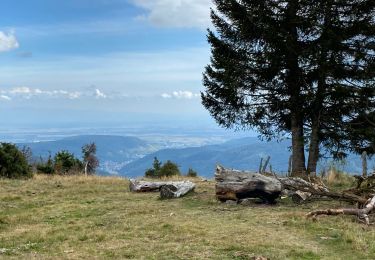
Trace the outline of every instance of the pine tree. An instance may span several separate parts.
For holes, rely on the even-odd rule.
[[[309,145],[308,172],[315,172],[321,143],[335,155],[342,154],[345,149],[354,150],[362,149],[351,140],[363,127],[367,127],[367,131],[362,131],[362,138],[371,142],[373,136],[364,122],[359,120],[372,115],[374,108],[374,17],[374,1],[357,0],[353,1],[335,0],[321,1],[297,0],[279,1],[273,0],[259,1],[215,0],[217,11],[212,11],[211,17],[217,32],[208,31],[208,40],[212,47],[211,64],[206,67],[203,80],[206,90],[202,95],[202,102],[219,124],[228,128],[252,128],[268,139],[285,135],[292,137],[292,175],[300,175],[306,172],[304,146]]]
[[[212,47],[212,54],[211,65],[207,66],[203,80],[206,90],[202,95],[202,102],[219,124],[225,127],[248,128],[256,129],[262,136],[268,139],[291,133],[292,137],[293,165],[293,175],[302,175],[305,171],[304,138],[304,112],[302,108],[305,103],[303,92],[306,92],[307,86],[303,78],[303,72],[298,61],[305,55],[304,46],[308,40],[301,42],[299,35],[306,27],[305,17],[299,13],[300,7],[299,1],[253,1],[215,0],[215,4],[218,10],[211,13],[212,20],[217,32],[209,31],[208,40]]]
[[[317,39],[310,45],[309,70],[306,77],[310,84],[310,107],[306,110],[310,112],[307,121],[309,128],[307,132],[310,137],[309,147],[308,172],[316,172],[316,166],[319,155],[319,144],[323,145],[336,157],[346,156],[347,151],[352,151],[360,153],[364,150],[370,151],[369,142],[374,144],[375,134],[372,127],[365,119],[371,117],[375,107],[374,99],[375,95],[375,68],[374,57],[375,43],[374,39],[375,27],[374,19],[375,7],[374,1],[355,0],[350,2],[341,0],[320,1],[319,4],[312,7],[315,23],[311,30]]]

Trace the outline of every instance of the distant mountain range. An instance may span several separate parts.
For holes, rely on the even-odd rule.
[[[151,167],[154,156],[163,162],[170,160],[177,163],[183,173],[187,172],[189,167],[197,171],[201,176],[212,177],[216,164],[221,164],[227,167],[239,169],[258,170],[261,158],[266,158],[268,155],[271,156],[271,164],[274,170],[281,171],[287,171],[287,164],[290,153],[286,142],[277,143],[277,142],[268,143],[259,141],[256,137],[251,138],[246,138],[229,141],[223,144],[179,149],[166,149],[155,152],[124,166],[120,171],[121,175],[132,177],[143,175],[146,169]]]
[[[54,141],[31,143],[17,144],[21,147],[25,145],[31,148],[35,158],[43,157],[47,158],[50,152],[53,156],[57,151],[66,150],[74,153],[77,157],[81,158],[81,148],[84,144],[95,142],[97,146],[97,155],[100,161],[100,172],[112,174],[117,174],[126,177],[136,177],[143,176],[146,169],[151,168],[154,157],[156,157],[163,162],[170,160],[178,164],[182,172],[186,173],[190,167],[197,171],[200,176],[209,177],[213,176],[216,164],[220,164],[227,167],[245,170],[258,170],[261,158],[265,158],[271,156],[270,164],[275,172],[287,172],[288,165],[290,140],[279,142],[274,141],[268,142],[264,142],[255,137],[250,137],[232,140],[221,144],[213,145],[205,145],[196,147],[165,149],[159,150],[161,147],[151,143],[135,137],[114,136],[104,135],[82,135],[80,136],[70,137]],[[351,155],[346,159],[347,164],[338,166],[349,172],[361,172],[361,163],[360,156],[356,155]],[[331,163],[331,160],[320,161],[319,168],[326,167]],[[373,170],[373,161],[369,161],[369,170]]]
[[[241,170],[247,170],[258,171],[261,158],[271,157],[270,163],[272,170],[281,173],[286,173],[288,169],[288,161],[291,153],[289,149],[290,144],[290,140],[278,142],[274,141],[268,142],[264,142],[255,137],[249,137],[247,138],[235,139],[219,145],[209,145],[205,146],[180,149],[166,149],[155,152],[126,165],[120,171],[120,175],[130,177],[142,176],[147,168],[151,168],[154,157],[164,162],[170,160],[178,164],[183,173],[186,173],[189,167],[197,171],[200,176],[209,177],[213,177],[215,167],[218,163],[229,168],[233,168]],[[318,173],[323,169],[328,169],[330,165],[334,164],[337,168],[352,173],[360,173],[362,170],[362,163],[359,155],[350,154],[344,162],[333,162],[332,159],[321,159],[318,165]],[[368,164],[369,173],[374,169],[374,161],[369,159]]]

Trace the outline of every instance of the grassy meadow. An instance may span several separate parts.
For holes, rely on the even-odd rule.
[[[30,180],[0,180],[0,259],[252,259],[258,255],[272,259],[375,259],[375,228],[359,224],[354,217],[347,216],[329,217],[319,217],[316,222],[305,218],[305,214],[312,209],[321,208],[347,206],[344,202],[318,202],[295,206],[287,198],[272,206],[255,204],[248,206],[223,204],[215,200],[214,191],[214,182],[205,182],[195,179],[197,187],[195,192],[183,198],[170,200],[160,200],[157,193],[130,193],[127,180],[118,178],[74,176],[70,177],[52,176],[36,176]]]

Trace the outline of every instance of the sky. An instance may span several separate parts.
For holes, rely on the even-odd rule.
[[[202,73],[210,58],[210,48],[206,40],[207,29],[210,25],[210,14],[211,0],[19,0],[1,0],[0,21],[0,127],[17,126],[25,128],[43,125],[52,127],[60,125],[73,126],[86,123],[102,125],[136,121],[153,122],[160,120],[175,120],[195,122],[213,122],[208,113],[202,106],[200,100],[200,92],[204,90],[202,83]]]

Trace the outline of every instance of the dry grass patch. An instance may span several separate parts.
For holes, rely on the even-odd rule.
[[[373,228],[365,228],[350,217],[321,217],[318,222],[306,220],[304,216],[310,210],[325,205],[311,204],[296,207],[288,201],[282,201],[276,206],[254,205],[250,207],[222,204],[216,201],[214,194],[214,183],[195,180],[197,187],[195,192],[181,199],[167,200],[160,200],[157,193],[129,193],[127,180],[119,178],[114,178],[75,176],[66,177],[52,176],[37,176],[29,181],[8,180],[0,180],[0,258],[59,259],[63,258],[74,259],[132,259],[246,259],[260,255],[274,259],[372,259],[375,255],[375,233]]]

